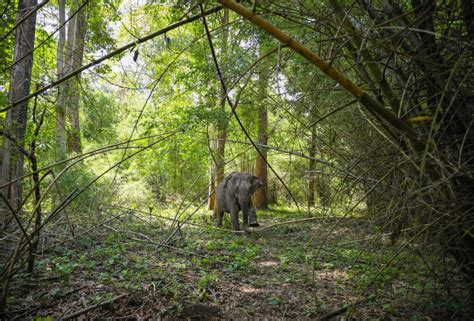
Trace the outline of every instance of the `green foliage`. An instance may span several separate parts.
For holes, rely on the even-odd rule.
[[[53,273],[57,273],[61,276],[69,276],[77,265],[75,262],[71,261],[69,257],[56,257],[50,261],[50,266]]]
[[[88,26],[88,31],[86,39],[86,47],[92,52],[102,50],[109,52],[113,50],[115,46],[115,41],[112,30],[111,23],[121,19],[117,9],[122,1],[123,0],[103,0],[101,1],[97,1],[92,5],[87,5],[88,14],[88,18],[87,22]]]
[[[205,289],[204,290],[209,288],[217,282],[219,281],[219,277],[218,274],[214,273],[204,273],[200,279],[198,281],[198,285],[201,289]]]
[[[117,135],[117,131],[116,126],[120,118],[120,110],[115,98],[108,93],[101,91],[89,91],[86,97],[83,101],[82,133],[84,138],[88,140],[90,143],[103,145],[109,143],[114,140]]]
[[[91,185],[89,184],[96,179],[97,175],[85,164],[77,164],[71,168],[58,180],[57,185],[61,192],[58,196],[61,200],[72,194],[77,195],[68,207],[73,209],[76,213],[81,213],[81,217],[86,218],[85,214],[96,216],[95,207],[98,205],[112,198],[114,194],[114,190],[110,188],[110,181],[103,178]],[[84,190],[87,185],[88,187]]]

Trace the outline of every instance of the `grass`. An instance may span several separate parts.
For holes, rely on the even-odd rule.
[[[384,238],[373,238],[363,242],[356,241],[372,235],[374,229],[368,224],[362,224],[358,221],[341,224],[337,221],[325,219],[276,226],[270,229],[243,235],[204,227],[184,226],[169,247],[158,246],[169,234],[168,225],[160,218],[146,217],[152,220],[150,225],[146,220],[133,219],[114,223],[114,230],[104,228],[46,254],[39,261],[35,278],[18,274],[8,302],[22,311],[12,316],[58,318],[85,307],[106,301],[119,294],[128,293],[127,297],[115,304],[113,309],[99,308],[88,312],[87,317],[112,316],[129,316],[142,318],[161,316],[179,317],[204,311],[206,307],[217,307],[212,313],[229,318],[313,318],[361,299],[362,303],[349,310],[355,318],[386,319],[401,319],[444,318],[450,316],[459,308],[462,301],[458,296],[447,296],[427,265],[412,248],[403,249],[392,264],[386,265],[398,251],[398,246],[390,246]],[[306,217],[289,208],[277,208],[259,213],[260,223],[265,226]],[[193,217],[192,222],[204,226],[212,224],[207,214]],[[230,218],[226,217],[223,228],[230,229]],[[433,258],[425,257],[432,264],[439,264]]]

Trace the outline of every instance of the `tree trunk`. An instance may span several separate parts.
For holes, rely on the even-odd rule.
[[[28,102],[23,102],[8,110],[4,125],[5,130],[11,137],[11,139],[4,138],[3,147],[3,155],[0,179],[0,183],[4,184],[17,178],[23,176],[23,162],[24,156],[21,151],[23,149],[26,129],[28,106]],[[23,56],[33,51],[35,38],[36,13],[32,13],[15,31],[14,62],[17,62],[12,69],[10,81],[9,100],[10,104],[28,95],[30,90],[33,61],[33,54],[28,55],[23,60]],[[22,185],[20,180],[3,189],[1,192],[14,209],[18,210],[22,202]],[[17,21],[19,21],[33,8],[37,5],[37,0],[19,0],[18,7]],[[5,224],[7,217],[3,211],[0,217],[0,224]],[[2,200],[1,208],[6,207]]]
[[[308,211],[310,211],[311,207],[314,207],[315,203],[314,195],[315,185],[315,175],[316,163],[314,159],[315,158],[316,150],[316,133],[314,129],[315,128],[311,128],[311,135],[309,147],[309,156],[310,156],[308,168]]]
[[[218,125],[217,141],[215,145],[213,162],[211,171],[213,172],[214,177],[213,190],[223,181],[225,169],[225,146],[227,134],[228,119],[222,121]],[[225,81],[226,68],[228,49],[228,41],[229,31],[227,25],[229,21],[229,11],[225,8],[221,20],[222,25],[224,26],[222,34],[222,44],[221,65],[223,76]],[[220,95],[220,105],[219,107],[222,114],[225,114],[225,108],[226,94],[223,88],[221,88]],[[215,205],[216,207],[215,196],[215,192],[210,196],[208,204],[214,209],[214,216],[216,216]]]
[[[266,99],[266,89],[268,81],[262,64],[260,64],[258,71],[258,77],[259,75],[258,83],[258,138],[259,150],[261,154],[257,153],[255,170],[257,176],[261,179],[263,186],[255,192],[253,199],[255,208],[260,209],[268,209],[268,200],[267,196],[268,192],[268,169],[266,161],[267,157],[267,148],[259,146],[262,145],[267,145],[268,141],[268,112]],[[260,42],[260,57],[264,54],[264,38],[262,35]]]
[[[59,94],[56,106],[56,156],[58,161],[61,160],[66,159],[67,155],[66,136],[66,107],[65,103],[67,87],[65,81],[59,85]],[[59,31],[59,35],[57,51],[57,78],[60,79],[65,73],[66,68],[65,61],[66,57],[65,52],[66,28],[64,25]],[[66,0],[59,0],[59,25],[62,26],[65,21],[65,8]]]
[[[211,164],[209,172],[209,183],[208,196],[209,194],[208,201],[208,210],[214,210],[216,197],[215,197],[214,193],[216,188],[215,183],[215,177],[213,169],[213,164]]]
[[[75,152],[80,153],[82,149],[81,144],[80,131],[79,107],[81,90],[80,79],[80,74],[75,78],[70,80],[69,97],[69,102],[67,106],[67,117],[69,126],[67,132],[67,144],[69,152]],[[87,29],[86,12],[86,7],[82,7],[78,12],[75,21],[72,61],[72,70],[75,70],[81,67],[83,59],[85,34]]]
[[[56,105],[56,140],[57,148],[56,153],[58,160],[65,159],[68,152],[81,152],[79,109],[80,95],[81,90],[80,81],[80,74],[74,78],[64,82],[59,85],[59,94],[58,101]],[[65,28],[61,28],[58,43],[58,54],[57,58],[58,62],[58,78],[81,67],[82,65],[84,50],[84,39],[87,27],[86,14],[86,7],[81,8],[76,14],[78,3],[74,1],[69,11],[69,16],[72,16],[67,25],[67,40]],[[59,7],[59,17],[60,25],[64,22],[65,10],[65,2],[61,0]]]

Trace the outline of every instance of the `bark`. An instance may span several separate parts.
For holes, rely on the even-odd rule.
[[[57,156],[59,160],[66,158],[68,152],[81,152],[80,129],[79,113],[80,93],[81,89],[80,84],[80,74],[73,78],[61,83],[59,87],[59,95],[58,102],[56,106],[56,130]],[[87,25],[86,16],[86,6],[80,9],[69,21],[67,25],[67,39],[65,43],[66,48],[63,49],[65,33],[64,27],[61,31],[58,44],[58,74],[59,78],[81,68],[83,59],[84,49],[84,39]],[[60,23],[64,21],[64,3],[60,2]],[[73,15],[76,11],[78,7],[78,2],[73,2],[69,15]]]
[[[66,159],[67,155],[66,136],[66,107],[65,102],[67,86],[66,88],[66,82],[59,84],[59,94],[57,103],[55,107],[56,115],[56,156],[58,161]],[[66,28],[64,25],[59,31],[59,35],[57,53],[57,78],[60,79],[66,74],[65,61],[65,50],[66,32]],[[65,21],[65,8],[66,0],[59,0],[59,26],[63,25]]]
[[[264,71],[264,68],[261,62],[258,71],[259,78],[258,91],[258,139],[259,149],[261,153],[257,153],[255,170],[257,176],[261,179],[263,186],[255,192],[253,199],[255,208],[260,209],[268,209],[268,169],[266,161],[267,157],[267,148],[260,146],[265,145],[266,147],[268,140],[268,111],[266,99],[266,89],[268,81]],[[264,46],[263,42],[264,37],[261,37],[260,44],[260,56],[264,55]]]
[[[215,172],[214,160],[211,160],[211,163],[209,171],[209,185],[208,196],[209,194],[208,201],[208,210],[214,210],[216,196],[215,198],[215,193],[217,186],[215,186]],[[211,147],[211,152],[217,147]],[[213,140],[212,143],[214,142]]]
[[[66,114],[68,122],[67,133],[67,144],[69,152],[75,152],[80,153],[81,151],[80,127],[79,108],[81,88],[80,81],[80,75],[77,75],[76,78],[71,80],[69,91],[69,101],[67,107],[67,112]],[[75,29],[74,27],[72,62],[72,70],[76,70],[82,67],[83,56],[84,52],[84,43],[87,26],[86,13],[87,6],[81,9],[77,14],[75,21]]]
[[[218,125],[217,141],[215,146],[213,162],[211,171],[213,171],[214,177],[214,181],[213,185],[214,189],[223,181],[225,169],[225,146],[227,135],[228,120],[226,119],[221,121]],[[221,64],[224,76],[226,68],[228,49],[228,43],[229,31],[228,27],[224,27],[222,34],[222,45]],[[219,107],[220,111],[224,116],[225,110],[226,94],[223,87],[220,88],[220,98]],[[225,26],[229,21],[229,12],[226,8],[221,19],[221,24]],[[215,199],[215,192],[210,197],[208,203],[210,207],[212,204],[212,209],[215,209],[216,204]],[[216,211],[214,210],[214,215],[216,215]]]
[[[311,128],[311,135],[309,147],[309,158],[310,156],[308,167],[308,212],[315,204],[314,196],[315,184],[315,177],[316,163],[315,159],[316,151],[316,132],[314,128]]]
[[[0,182],[2,185],[23,175],[23,164],[24,156],[20,150],[23,150],[26,130],[28,106],[28,102],[25,101],[8,110],[4,124],[4,128],[12,139],[4,139],[3,146],[3,155]],[[10,104],[23,98],[29,95],[33,62],[33,53],[23,58],[26,53],[31,52],[34,47],[36,16],[36,12],[29,16],[15,31],[14,57],[13,61],[18,63],[12,68],[10,81],[9,100]],[[22,185],[20,180],[3,189],[1,192],[10,203],[15,210],[18,210],[22,202]],[[37,0],[19,0],[18,8],[17,21],[19,21],[37,5]],[[0,215],[0,224],[4,224],[6,216],[3,210]],[[0,207],[5,208],[5,204],[2,203]]]
[[[42,223],[42,210],[41,201],[40,178],[38,170],[38,160],[36,156],[36,151],[37,141],[44,118],[45,110],[41,114],[39,121],[37,121],[37,116],[33,116],[33,120],[36,126],[30,147],[30,151],[29,160],[30,162],[34,187],[34,209],[36,210],[33,214],[35,218],[34,232],[31,234],[31,238],[32,242],[29,252],[27,271],[29,273],[33,273],[34,268],[35,264],[35,259],[40,239],[40,234]],[[37,99],[35,99],[35,104],[33,110],[33,114],[35,114],[37,105]]]

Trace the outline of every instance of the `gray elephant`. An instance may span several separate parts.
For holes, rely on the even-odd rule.
[[[246,173],[234,172],[225,178],[219,185],[217,189],[216,196],[217,202],[216,206],[217,222],[217,226],[221,226],[224,212],[229,212],[231,215],[232,226],[233,230],[238,231],[239,227],[238,213],[242,210],[243,218],[243,228],[246,232],[249,226],[259,226],[255,209],[252,203],[252,195],[263,185],[260,179],[253,175]]]

